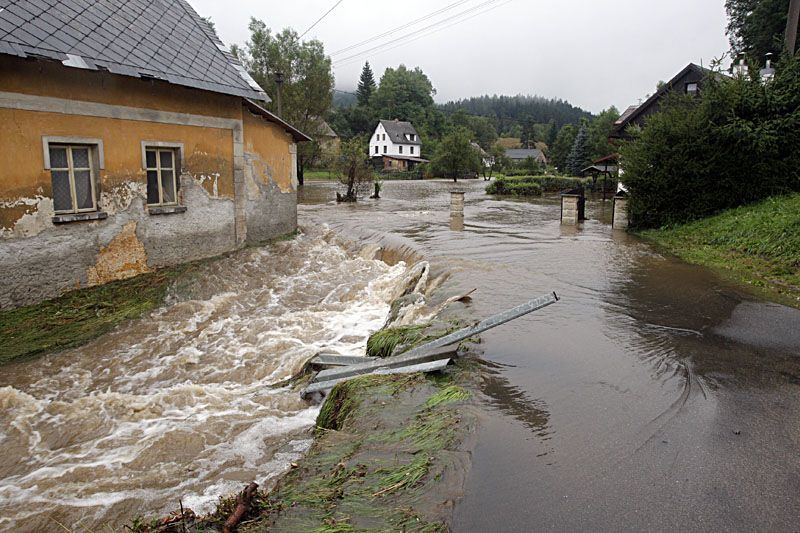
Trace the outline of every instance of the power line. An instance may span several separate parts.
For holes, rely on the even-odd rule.
[[[316,21],[306,30],[298,37],[301,39],[309,32],[318,24],[324,19],[337,7],[344,1],[342,0],[338,0],[335,4]]]
[[[381,48],[409,38],[410,37],[417,35],[430,29],[458,18],[465,14],[473,12],[488,5],[496,2],[500,0],[486,0],[481,3],[462,11],[439,20],[428,25],[400,36],[400,37],[375,46],[336,61],[335,63],[345,62],[349,60],[364,54],[368,54]]]
[[[486,13],[509,3],[514,0],[505,0],[499,4],[495,3],[501,0],[488,0],[474,7],[452,16],[400,37],[392,41],[378,45],[372,48],[352,55],[335,62],[335,66],[343,66],[358,61],[362,58],[370,55],[372,52],[381,53],[400,47],[441,31]],[[488,8],[477,13],[473,13],[476,10],[488,6]],[[459,20],[455,20],[469,13],[473,14]],[[439,26],[447,22],[451,23],[439,28]],[[417,36],[411,39],[408,38],[417,35]],[[427,30],[432,30],[424,33]]]
[[[460,0],[428,14],[424,16],[387,31],[364,40],[358,43],[336,51],[331,54],[331,56],[335,56],[353,49],[358,48],[373,41],[396,33],[406,28],[417,24],[472,0]]]

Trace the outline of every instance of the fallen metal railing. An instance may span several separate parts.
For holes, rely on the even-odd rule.
[[[457,344],[476,335],[558,302],[558,296],[554,292],[490,317],[473,326],[468,327],[445,336],[397,356],[380,359],[371,359],[366,362],[361,362],[320,371],[313,379],[311,384],[300,393],[303,398],[312,394],[329,390],[337,384],[361,375],[406,373],[420,371],[429,372],[443,369],[457,354]]]

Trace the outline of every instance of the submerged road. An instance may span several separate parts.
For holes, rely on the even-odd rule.
[[[577,228],[561,227],[556,200],[510,201],[493,199],[483,193],[484,182],[384,182],[383,199],[352,206],[335,206],[333,183],[308,183],[301,194],[300,225],[327,223],[343,235],[366,240],[388,240],[415,248],[433,264],[451,271],[446,290],[478,289],[472,306],[476,317],[485,317],[541,293],[556,291],[563,300],[556,306],[482,334],[486,363],[482,375],[482,419],[464,497],[455,508],[454,531],[606,530],[798,530],[800,514],[800,311],[758,300],[709,271],[664,256],[636,238],[610,229],[610,203],[589,202],[589,221]],[[448,219],[449,191],[467,190],[464,226]]]

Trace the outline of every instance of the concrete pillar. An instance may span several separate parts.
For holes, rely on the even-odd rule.
[[[581,197],[577,194],[561,194],[561,223],[569,225],[577,225],[580,221],[579,204]]]
[[[465,198],[465,193],[460,191],[451,192],[451,201],[450,206],[451,216],[463,216],[464,212]]]
[[[628,199],[626,195],[622,194],[617,194],[614,198],[612,221],[612,229],[626,230],[628,227],[628,214],[627,207]]]

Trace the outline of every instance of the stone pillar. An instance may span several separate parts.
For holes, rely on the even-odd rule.
[[[561,224],[576,225],[580,222],[579,205],[581,197],[577,194],[561,194]]]
[[[628,216],[627,207],[628,199],[626,195],[622,194],[617,194],[614,198],[612,221],[612,229],[625,230],[628,228]]]
[[[298,160],[297,151],[297,147],[296,143],[291,143],[289,146],[289,151],[291,163],[291,177],[292,189],[297,190],[299,185],[297,164]]]
[[[463,216],[464,212],[465,199],[465,193],[460,191],[451,192],[451,201],[450,206],[451,216]]]

